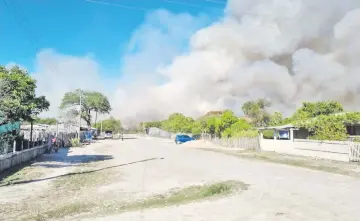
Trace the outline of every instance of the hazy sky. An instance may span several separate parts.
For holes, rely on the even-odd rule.
[[[112,114],[117,117],[136,117],[140,119],[154,119],[166,116],[173,112],[182,112],[191,116],[197,116],[210,110],[230,108],[240,114],[240,105],[245,101],[262,97],[270,99],[274,108],[286,114],[295,109],[303,100],[339,100],[349,109],[359,109],[360,90],[359,53],[359,0],[229,0],[227,5],[218,0],[213,1],[199,0],[176,0],[172,1],[150,0],[105,0],[94,2],[79,0],[48,1],[42,0],[23,1],[19,0],[8,0],[0,3],[0,63],[8,65],[18,64],[28,69],[38,81],[38,94],[46,95],[53,105],[47,115],[55,115],[62,96],[67,91],[79,88],[101,91],[110,97],[114,110]]]

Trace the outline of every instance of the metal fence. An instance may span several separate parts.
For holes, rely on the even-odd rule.
[[[232,148],[247,149],[260,150],[260,142],[259,137],[253,137],[247,138],[249,137],[235,138],[221,138],[215,137],[211,135],[207,134],[203,134],[202,137],[202,139],[207,140],[217,145],[224,146],[222,147]]]

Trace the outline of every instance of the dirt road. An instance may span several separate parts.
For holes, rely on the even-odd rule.
[[[120,141],[104,141],[85,148],[71,149],[72,152],[65,155],[61,163],[68,166],[48,167],[47,174],[36,182],[0,187],[0,207],[6,205],[2,211],[13,209],[14,214],[21,212],[20,208],[29,208],[31,199],[33,207],[43,206],[35,214],[46,214],[58,220],[82,220],[86,221],[97,220],[185,220],[194,221],[205,220],[209,221],[228,220],[272,220],[283,221],[288,220],[299,221],[309,220],[320,221],[343,220],[354,221],[359,220],[360,197],[359,178],[351,177],[257,161],[248,161],[227,155],[176,145],[171,141],[156,139],[139,138]],[[80,206],[70,208],[73,212],[64,213],[64,208],[69,212],[69,207],[64,207],[74,201],[78,203],[100,201],[109,203],[113,200],[121,199],[125,201],[147,197],[168,192],[171,189],[207,183],[217,182],[226,180],[236,180],[249,184],[248,190],[241,193],[227,197],[153,209],[139,208],[135,211],[119,213],[113,212],[109,214],[106,206],[99,209],[99,205],[83,211]],[[80,168],[99,170],[78,179],[76,175],[68,176],[58,176],[71,172],[78,171]],[[21,198],[13,188],[21,192],[33,192]],[[45,166],[51,164],[51,160],[37,163]],[[8,221],[16,218],[2,214]],[[57,186],[57,191],[55,195],[50,191],[54,191],[54,182]],[[54,208],[59,206],[63,208],[54,212]],[[80,210],[84,213],[77,214]]]

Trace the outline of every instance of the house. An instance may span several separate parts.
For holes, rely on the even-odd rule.
[[[311,135],[310,133],[306,128],[302,127],[298,127],[291,124],[287,124],[287,125],[276,126],[262,127],[258,128],[261,137],[263,137],[263,132],[266,130],[273,130],[274,134],[273,139],[276,140],[283,140],[304,139],[309,139],[307,138]],[[345,128],[346,126],[347,133],[350,138],[355,137],[359,137],[360,135],[360,124],[359,122],[357,123],[345,123]]]
[[[300,129],[291,124],[287,124],[287,125],[276,126],[262,127],[258,128],[261,137],[263,138],[263,134],[265,130],[272,130],[273,132],[273,139],[275,140],[279,139],[292,140],[295,138],[295,132],[299,130]],[[308,131],[306,132],[308,133]],[[308,134],[306,135],[308,136]]]

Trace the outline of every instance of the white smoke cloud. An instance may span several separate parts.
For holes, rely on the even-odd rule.
[[[206,111],[230,108],[240,115],[240,107],[244,101],[265,97],[272,101],[274,109],[288,114],[296,108],[302,101],[331,99],[340,101],[350,110],[358,110],[360,102],[360,67],[359,60],[360,18],[359,1],[355,0],[229,0],[223,18],[205,28],[201,28],[209,22],[205,15],[191,16],[187,14],[172,14],[163,10],[150,13],[143,24],[135,31],[129,42],[128,51],[124,57],[121,71],[124,75],[119,79],[103,80],[99,66],[91,56],[75,57],[56,54],[52,51],[42,51],[37,58],[37,70],[34,75],[39,81],[38,93],[47,95],[53,105],[50,113],[54,113],[64,92],[78,88],[98,90],[110,96],[114,110],[112,115],[134,122],[134,117],[139,121],[163,118],[174,112],[180,112],[192,116],[203,115]],[[49,67],[57,71],[56,77]],[[117,88],[109,87],[115,83]],[[183,49],[188,45],[187,51]]]
[[[108,79],[104,79],[101,75],[101,71],[98,63],[89,55],[82,57],[73,56],[60,54],[50,49],[45,49],[37,54],[36,61],[35,72],[30,74],[37,80],[37,86],[36,93],[39,95],[45,95],[50,102],[51,105],[48,112],[41,113],[43,117],[59,117],[60,113],[59,108],[62,98],[66,92],[73,91],[77,89],[101,91],[108,96],[112,96],[112,82]]]
[[[150,118],[164,117],[173,112],[180,112],[193,116],[201,115],[210,110],[230,108],[239,113],[241,104],[245,101],[262,97],[270,99],[273,103],[273,108],[287,114],[303,101],[310,100],[324,100],[331,99],[340,101],[349,109],[359,109],[360,97],[359,90],[360,86],[359,75],[359,25],[359,1],[355,0],[342,1],[338,0],[279,0],[275,1],[263,0],[229,0],[224,18],[213,24],[196,32],[190,39],[190,50],[175,57],[171,63],[166,66],[159,65],[146,71],[152,76],[166,77],[167,81],[159,86],[150,82],[139,86],[133,84],[134,91],[123,90],[125,96],[120,101],[119,116],[141,116],[145,118]],[[149,51],[145,50],[141,52],[149,55]]]

